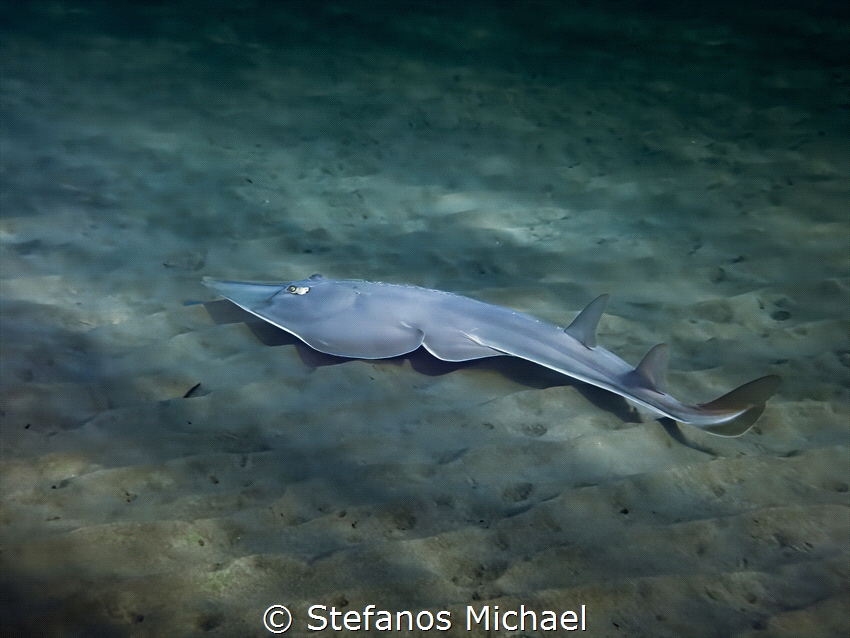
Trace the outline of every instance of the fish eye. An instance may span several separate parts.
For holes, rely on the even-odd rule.
[[[288,292],[299,295],[303,295],[307,293],[311,288],[307,286],[299,286],[291,285],[286,288]]]

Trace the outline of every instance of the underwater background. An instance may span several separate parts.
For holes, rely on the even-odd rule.
[[[837,2],[442,1],[304,2],[4,2],[0,16],[0,535],[0,613],[4,633],[49,636],[265,636],[264,610],[285,604],[294,616],[288,635],[316,635],[307,612],[312,604],[361,613],[365,609],[452,614],[450,630],[403,626],[392,635],[545,636],[552,630],[466,627],[466,609],[586,610],[586,633],[595,636],[835,636],[850,633],[850,11]],[[751,432],[724,439],[631,408],[618,398],[516,361],[425,372],[405,360],[326,362],[295,344],[269,345],[242,321],[217,321],[203,277],[291,282],[315,274],[427,286],[518,309],[562,326],[599,293],[612,295],[597,337],[601,345],[634,364],[657,342],[670,343],[670,392],[692,402],[708,401],[759,375],[779,374],[784,382]]]

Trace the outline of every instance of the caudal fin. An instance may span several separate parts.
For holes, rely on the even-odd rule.
[[[764,410],[766,401],[774,394],[781,381],[780,377],[775,375],[768,375],[747,383],[713,401],[699,406],[699,408],[708,412],[743,412],[731,420],[711,425],[698,426],[702,429],[716,435],[730,437],[735,437],[744,434],[756,421]]]

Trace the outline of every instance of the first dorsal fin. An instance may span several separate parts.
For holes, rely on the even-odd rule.
[[[596,347],[596,330],[608,299],[608,294],[603,294],[598,297],[587,305],[564,331],[566,333],[587,347],[592,348]]]
[[[666,393],[666,378],[669,353],[669,346],[665,343],[660,343],[652,348],[644,357],[640,363],[634,370],[648,384],[650,388],[662,393]]]

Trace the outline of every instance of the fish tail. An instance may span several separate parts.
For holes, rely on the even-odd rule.
[[[740,412],[735,418],[723,422],[707,425],[696,426],[715,435],[730,437],[737,437],[749,430],[764,410],[766,401],[774,394],[781,381],[780,377],[775,375],[768,375],[749,382],[710,402],[698,406],[699,409],[709,412],[723,413]]]

